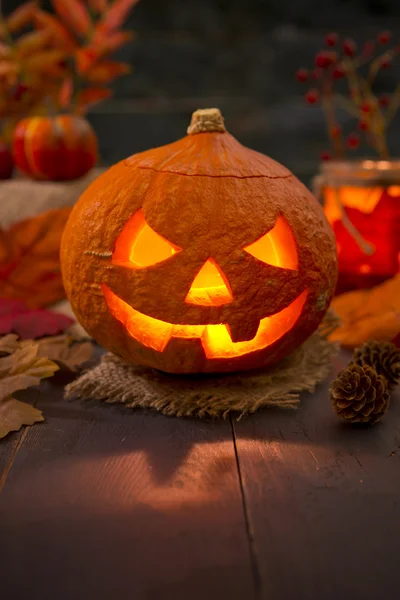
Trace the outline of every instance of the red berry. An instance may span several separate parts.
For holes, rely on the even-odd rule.
[[[327,51],[321,51],[316,55],[315,60],[315,66],[323,69],[327,68],[336,62],[337,58],[336,54],[335,52]]]
[[[318,102],[319,98],[319,91],[316,89],[312,89],[308,91],[305,96],[306,101],[310,104],[314,104]]]
[[[383,57],[381,61],[381,68],[383,69],[387,69],[391,67],[392,65],[391,58],[389,57]]]
[[[355,149],[359,147],[360,140],[359,139],[358,135],[355,133],[351,133],[347,138],[347,146],[352,149]]]
[[[392,35],[390,31],[383,31],[378,34],[377,39],[380,44],[388,44],[391,39]]]
[[[363,131],[367,131],[369,128],[368,123],[366,121],[362,120],[360,122],[359,120],[358,126],[359,130]]]
[[[338,40],[338,34],[334,32],[330,32],[332,33],[327,34],[325,40],[326,45],[330,47],[334,47],[337,44]]]
[[[389,105],[390,99],[389,95],[385,94],[382,94],[379,98],[378,102],[381,107],[386,107]]]
[[[344,41],[343,46],[343,51],[345,55],[349,57],[353,57],[356,53],[357,49],[357,47],[354,41],[353,40],[349,38]]]
[[[342,66],[338,65],[334,67],[334,69],[332,74],[334,79],[340,79],[344,77],[344,70]]]
[[[320,155],[320,159],[323,161],[327,161],[331,160],[331,153],[328,151],[323,151]]]
[[[0,141],[0,179],[8,179],[11,177],[14,165],[11,153],[8,147],[4,142]]]
[[[369,113],[371,110],[371,105],[367,102],[363,102],[360,107],[361,111],[365,113]]]
[[[297,80],[303,83],[307,81],[309,76],[307,69],[301,68],[297,70],[295,74]]]

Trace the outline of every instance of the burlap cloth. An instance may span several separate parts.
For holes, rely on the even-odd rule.
[[[321,327],[300,347],[288,357],[273,368],[225,375],[192,375],[188,376],[168,375],[150,368],[129,365],[111,353],[102,356],[100,363],[66,386],[65,391],[66,397],[103,400],[108,403],[121,403],[130,408],[151,408],[169,416],[226,417],[233,412],[239,418],[262,407],[272,406],[289,409],[297,408],[300,402],[300,392],[305,391],[312,392],[318,383],[322,382],[329,374],[332,364],[332,357],[337,353],[337,346],[328,341],[327,336],[338,326],[338,319],[333,313],[329,313]]]

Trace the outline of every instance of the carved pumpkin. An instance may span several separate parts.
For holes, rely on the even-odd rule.
[[[225,130],[222,117],[217,108],[194,112],[188,136],[172,144],[135,155],[112,167],[89,186],[73,210],[63,236],[61,254],[65,288],[78,320],[99,343],[125,359],[174,373],[232,371],[259,367],[275,363],[293,350],[315,330],[326,312],[335,286],[337,269],[334,237],[321,208],[309,191],[284,167],[267,157],[244,147]]]
[[[83,176],[94,166],[97,160],[97,140],[96,135],[90,124],[82,117],[67,115],[52,117],[33,117],[24,119],[17,124],[13,137],[13,155],[16,166],[27,175],[35,179],[46,180],[72,180]]]

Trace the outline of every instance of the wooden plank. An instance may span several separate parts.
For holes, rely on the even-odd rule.
[[[383,423],[369,429],[357,429],[339,422],[332,410],[328,396],[329,383],[325,383],[313,396],[304,395],[301,408],[296,412],[263,411],[255,418],[247,418],[234,425],[240,473],[244,490],[245,506],[260,583],[260,598],[267,600],[320,600],[375,600],[379,598],[392,600],[399,598],[400,576],[397,547],[400,534],[400,392],[392,395],[392,406]],[[334,373],[343,366],[345,360],[344,355],[336,361]]]
[[[35,598],[64,600],[126,598],[137,600],[188,600],[255,597],[248,542],[230,422],[203,422],[199,420],[168,418],[154,412],[131,411],[125,407],[63,401],[61,387],[47,381],[42,384],[38,407],[44,411],[46,422],[30,428],[10,470],[0,496],[0,582],[8,600]]]

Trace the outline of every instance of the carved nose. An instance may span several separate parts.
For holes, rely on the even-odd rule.
[[[186,303],[207,306],[221,306],[229,303],[233,301],[233,296],[229,286],[229,282],[221,269],[210,257],[204,264],[196,276],[188,293],[185,300]]]

